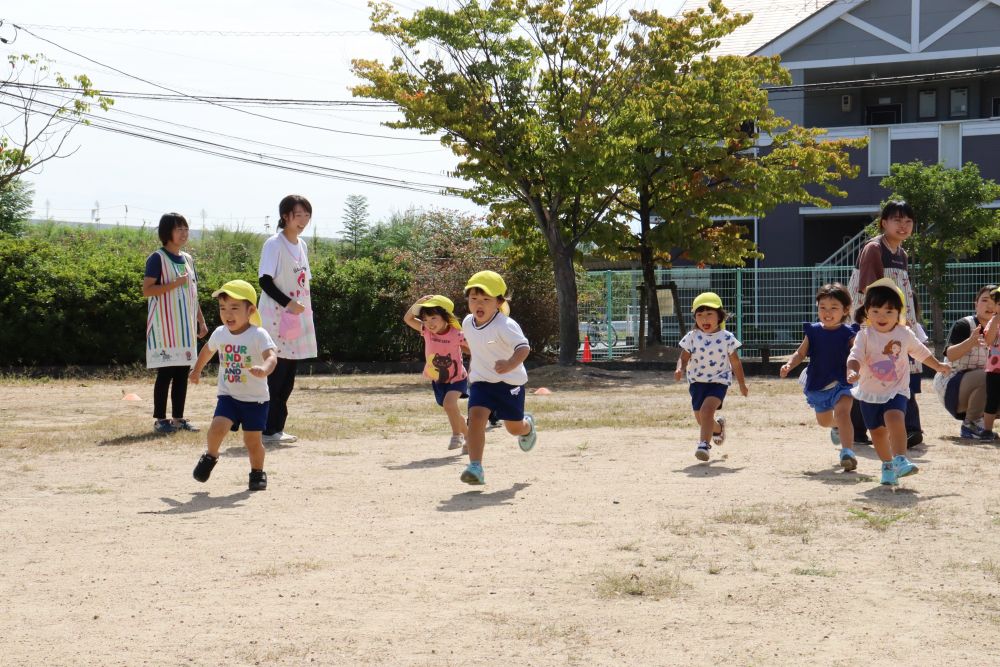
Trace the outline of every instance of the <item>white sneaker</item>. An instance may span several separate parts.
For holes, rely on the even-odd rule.
[[[296,436],[282,432],[277,432],[270,435],[263,435],[262,439],[264,443],[275,444],[290,444],[295,442],[299,439]]]
[[[449,450],[457,449],[465,445],[465,437],[461,434],[452,434],[448,447]]]
[[[726,421],[724,416],[720,416],[715,419],[715,422],[720,426],[720,432],[716,434],[713,432],[712,440],[713,444],[720,447],[724,442],[726,438]]]

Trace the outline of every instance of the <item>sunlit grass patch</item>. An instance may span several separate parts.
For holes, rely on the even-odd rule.
[[[658,599],[675,597],[684,586],[678,574],[661,574],[650,572],[637,573],[609,572],[600,575],[596,585],[597,592],[600,597],[609,598],[628,596]]]
[[[886,531],[892,524],[905,518],[912,513],[908,511],[895,511],[887,509],[863,508],[848,508],[848,512],[856,518],[864,521],[866,526],[878,531]]]

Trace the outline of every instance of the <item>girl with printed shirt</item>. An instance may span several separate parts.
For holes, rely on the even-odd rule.
[[[443,408],[448,418],[452,431],[452,435],[448,446],[449,450],[463,448],[463,454],[468,451],[465,442],[468,429],[458,404],[459,399],[468,397],[468,381],[463,359],[463,352],[468,353],[468,348],[459,323],[454,313],[454,303],[443,295],[426,295],[414,303],[404,316],[404,321],[408,326],[421,333],[424,340],[426,362],[423,373],[431,382],[437,404]]]

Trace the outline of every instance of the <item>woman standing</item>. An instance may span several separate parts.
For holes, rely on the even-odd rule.
[[[301,236],[311,220],[312,210],[310,202],[302,195],[287,195],[279,204],[278,232],[263,244],[259,269],[259,283],[263,291],[260,302],[260,311],[264,327],[277,345],[277,366],[268,379],[270,402],[267,424],[263,432],[263,443],[293,443],[298,438],[284,431],[288,414],[287,403],[293,390],[298,360],[317,357],[317,346],[310,296],[311,275],[306,244]]]

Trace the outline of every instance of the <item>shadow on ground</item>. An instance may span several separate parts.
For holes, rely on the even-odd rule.
[[[171,498],[161,497],[161,501],[167,504],[169,508],[156,511],[140,511],[139,514],[152,514],[165,515],[186,514],[215,509],[228,509],[241,506],[241,502],[249,498],[252,493],[249,489],[226,496],[211,497],[208,492],[195,492],[189,500],[182,502]]]
[[[469,511],[491,506],[510,505],[518,492],[530,486],[526,483],[515,483],[509,489],[487,493],[477,490],[460,493],[449,499],[440,501],[437,510],[444,512]]]

